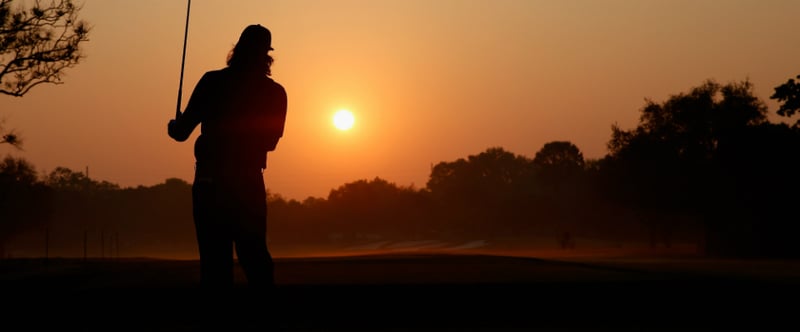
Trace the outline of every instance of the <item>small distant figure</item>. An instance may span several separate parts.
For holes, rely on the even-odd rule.
[[[274,286],[273,259],[267,247],[266,235],[267,211],[263,173],[267,166],[267,153],[274,150],[283,134],[287,110],[287,96],[284,87],[270,78],[273,59],[268,53],[272,50],[270,30],[260,25],[250,25],[243,30],[238,41],[228,56],[226,68],[206,72],[197,84],[183,113],[168,123],[168,136],[179,142],[186,141],[196,126],[201,125],[201,133],[193,146],[196,161],[193,188],[193,214],[200,256],[202,288],[227,289],[234,286],[234,248],[250,288],[261,290],[272,290]]]

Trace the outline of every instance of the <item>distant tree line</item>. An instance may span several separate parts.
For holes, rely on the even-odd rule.
[[[191,185],[181,179],[167,179],[164,183],[148,187],[122,188],[112,183],[90,179],[85,173],[59,167],[46,174],[39,176],[33,166],[23,159],[6,157],[0,164],[0,253],[6,244],[16,236],[22,236],[14,244],[36,254],[44,254],[43,247],[47,245],[52,256],[80,257],[85,253],[91,257],[111,257],[120,251],[129,256],[172,255],[190,255],[195,248],[191,211]],[[43,232],[48,232],[49,244],[44,244]]]
[[[277,249],[295,246],[351,245],[386,240],[458,240],[483,239],[501,246],[523,246],[539,241],[556,247],[566,234],[573,238],[598,240],[608,244],[638,242],[667,247],[680,243],[695,244],[708,255],[788,257],[800,257],[800,245],[796,238],[799,228],[794,209],[800,181],[793,173],[800,168],[800,125],[768,122],[766,105],[753,94],[753,85],[747,81],[724,84],[708,81],[686,92],[671,96],[665,102],[645,101],[637,127],[628,129],[612,125],[607,156],[587,161],[578,147],[569,141],[554,141],[544,144],[532,158],[516,154],[494,146],[473,156],[434,164],[425,187],[399,186],[380,178],[351,182],[331,190],[326,198],[286,199],[272,192],[268,196],[270,246]],[[71,256],[80,255],[89,237],[96,257],[98,236],[103,239],[102,254],[116,246],[128,255],[197,255],[191,215],[191,184],[175,178],[151,187],[121,188],[113,183],[93,181],[83,173],[60,167],[40,177],[26,160],[6,157],[0,165],[0,245],[27,231],[44,228],[53,233],[52,251]],[[796,114],[799,91],[794,79],[776,88],[772,97],[781,103],[778,115],[788,118]],[[56,238],[70,238],[58,244]]]

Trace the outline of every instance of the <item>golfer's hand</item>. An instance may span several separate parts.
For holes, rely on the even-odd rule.
[[[178,128],[178,125],[175,119],[173,119],[168,122],[167,128],[168,130],[168,135],[175,140],[180,142],[184,141],[188,138],[186,137],[181,137],[184,135],[180,135]]]

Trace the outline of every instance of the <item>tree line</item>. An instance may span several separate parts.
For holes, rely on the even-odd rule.
[[[312,197],[299,201],[268,193],[268,238],[274,251],[284,248],[345,245],[383,241],[438,239],[458,241],[483,239],[496,246],[556,245],[564,236],[618,245],[635,242],[664,247],[689,243],[708,255],[790,257],[800,256],[800,247],[794,239],[799,229],[794,210],[798,180],[793,174],[800,164],[800,123],[770,123],[766,104],[754,96],[752,83],[746,81],[723,84],[710,80],[661,102],[647,100],[640,110],[640,120],[634,129],[612,126],[607,155],[597,159],[585,159],[578,146],[568,141],[548,141],[531,158],[496,147],[453,161],[443,161],[433,166],[425,187],[401,186],[380,178],[358,180],[332,189],[326,198]],[[0,245],[33,230],[51,232],[49,250],[56,255],[78,256],[90,246],[94,257],[122,249],[126,256],[196,255],[191,209],[191,184],[176,178],[151,187],[121,188],[116,184],[89,179],[84,173],[60,167],[42,176],[24,159],[6,157],[0,165]],[[790,79],[770,96],[781,104],[777,114],[788,119],[798,110],[798,84]]]

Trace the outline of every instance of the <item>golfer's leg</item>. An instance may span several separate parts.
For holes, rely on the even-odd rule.
[[[210,185],[197,184],[197,181],[193,187],[193,210],[200,260],[200,279],[202,290],[199,300],[198,320],[196,324],[204,331],[222,331],[229,330],[231,312],[229,308],[231,301],[230,299],[233,287],[233,247],[231,229],[220,209],[214,188]]]
[[[274,283],[272,258],[267,248],[266,238],[267,224],[267,215],[266,192],[264,188],[263,177],[260,172],[246,173],[238,188],[241,195],[239,200],[240,206],[236,220],[236,226],[234,232],[234,239],[240,264],[247,278],[248,286],[252,288],[259,288],[266,291],[271,291]]]
[[[266,240],[266,215],[254,216],[250,216],[245,216],[242,221],[242,226],[237,233],[235,239],[237,256],[248,281],[248,286],[252,288],[258,288],[265,291],[270,291],[274,285],[274,270],[272,257],[268,250]]]
[[[215,194],[212,189],[196,185],[193,189],[193,210],[201,267],[201,285],[205,288],[233,288],[233,239],[230,225],[224,214],[215,203]]]
[[[274,330],[278,325],[279,313],[275,311],[276,297],[273,278],[273,261],[266,244],[266,222],[263,215],[244,217],[240,220],[242,225],[235,239],[237,254],[240,266],[244,272],[248,283],[248,290],[244,295],[248,305],[242,312],[242,322],[252,327],[268,330]]]

